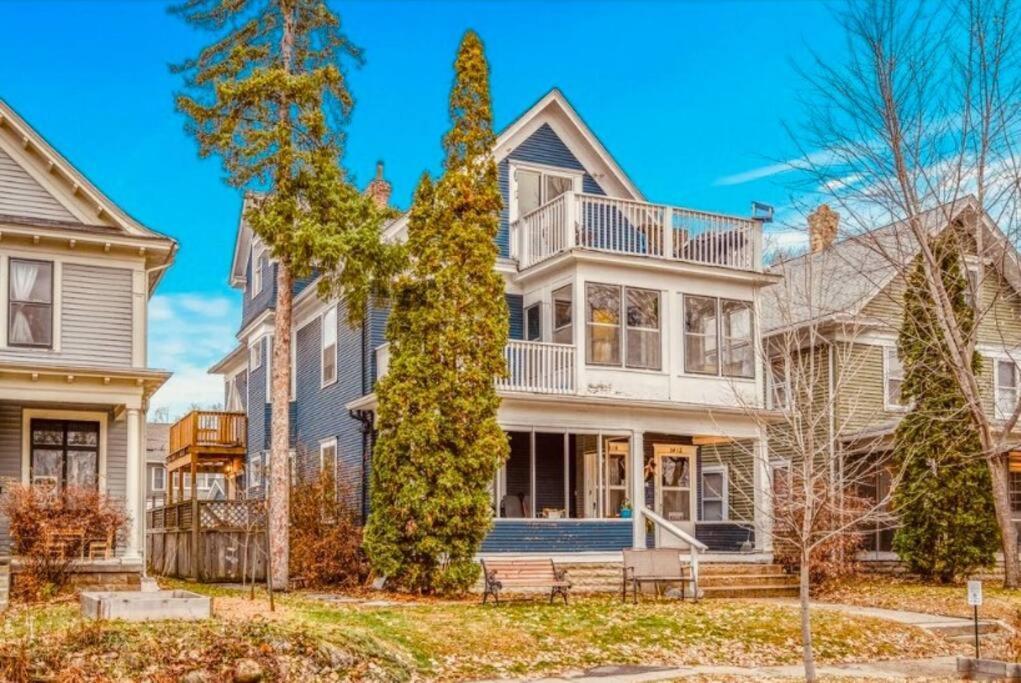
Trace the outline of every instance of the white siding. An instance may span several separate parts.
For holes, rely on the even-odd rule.
[[[0,149],[0,214],[5,214],[77,222],[74,216],[13,159]]]

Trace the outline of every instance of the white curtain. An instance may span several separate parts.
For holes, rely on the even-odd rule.
[[[11,261],[11,299],[15,301],[29,301],[41,270],[41,264]],[[30,323],[23,309],[18,309],[13,312],[14,317],[10,330],[10,343],[30,343],[34,341]]]

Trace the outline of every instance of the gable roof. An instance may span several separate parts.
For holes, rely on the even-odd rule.
[[[823,249],[780,261],[769,268],[771,272],[782,275],[784,281],[764,290],[761,315],[762,330],[767,334],[787,328],[855,316],[889,284],[918,253],[918,244],[907,220],[900,220],[864,233],[846,237]],[[933,236],[953,222],[968,215],[976,217],[976,226],[982,226],[991,239],[988,243],[1007,253],[1000,261],[1005,279],[1016,291],[1021,292],[1021,272],[1018,255],[998,227],[980,207],[972,195],[956,201],[934,207],[919,215],[925,230]]]
[[[172,238],[146,227],[129,215],[94,185],[88,178],[57,151],[6,102],[0,98],[0,184],[9,194],[8,201],[0,206],[0,213],[28,219],[36,218],[60,221],[66,228],[79,224],[93,228],[113,228],[125,236],[163,239],[173,242]],[[13,205],[17,197],[32,198],[34,206],[25,208],[23,204]]]

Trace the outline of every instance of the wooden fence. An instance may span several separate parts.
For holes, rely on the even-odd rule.
[[[150,572],[155,575],[191,579],[207,582],[238,582],[253,579],[264,582],[266,575],[265,502],[260,500],[190,500],[146,510],[146,554]]]

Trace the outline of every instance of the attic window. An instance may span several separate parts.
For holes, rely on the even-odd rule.
[[[252,255],[252,270],[251,293],[253,298],[262,291],[264,274],[268,264],[268,259],[264,247],[253,248]]]
[[[516,183],[516,197],[517,219],[525,215],[565,193],[574,190],[574,178],[570,175],[552,173],[545,171],[526,169],[517,169],[514,175]]]

